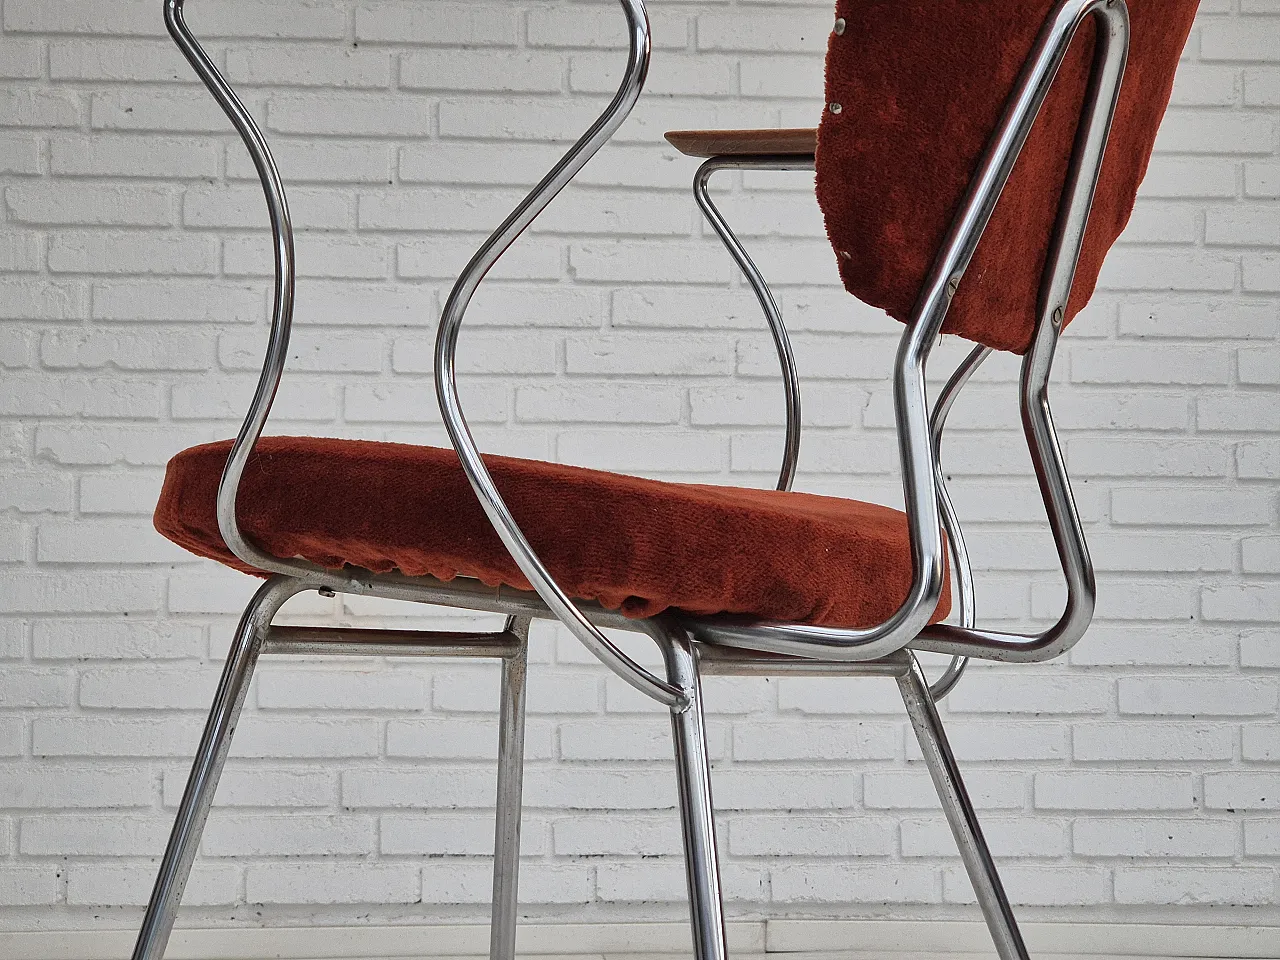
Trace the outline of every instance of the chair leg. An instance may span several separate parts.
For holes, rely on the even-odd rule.
[[[490,960],[514,960],[518,901],[518,882],[524,754],[527,654],[530,618],[509,617],[505,629],[521,639],[519,655],[502,660],[502,697],[500,718],[493,887],[491,918]]]
[[[1012,911],[944,731],[926,680],[916,658],[912,654],[910,670],[898,678],[899,689],[947,818],[1001,960],[1028,960],[1028,954]]]
[[[225,760],[268,625],[285,599],[309,587],[304,581],[280,576],[268,580],[257,592],[242,615],[215,696],[134,950],[132,960],[162,960]]]
[[[669,681],[686,692],[687,704],[671,708],[671,717],[691,914],[695,960],[728,960],[705,724],[696,649],[686,635],[676,628],[664,628],[654,636],[662,646]]]

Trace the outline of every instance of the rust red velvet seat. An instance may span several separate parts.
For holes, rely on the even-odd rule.
[[[798,493],[662,482],[530,460],[486,457],[496,482],[539,555],[569,593],[640,618],[674,606],[697,615],[724,612],[842,627],[869,627],[891,615],[908,593],[912,569],[905,515],[897,510],[856,501]],[[459,575],[523,589],[530,588],[489,524],[452,450],[400,444],[317,438],[263,437],[247,468],[239,491],[238,516],[242,530],[270,554],[284,558],[299,557],[333,569],[347,564],[379,572],[393,570],[447,580]],[[185,450],[171,460],[154,521],[160,533],[190,551],[245,571],[217,533],[215,494],[231,443],[222,441]],[[935,619],[945,618],[950,606],[949,589],[939,605]]]

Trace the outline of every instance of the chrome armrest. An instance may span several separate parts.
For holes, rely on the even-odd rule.
[[[814,156],[778,155],[740,155],[708,158],[699,168],[693,182],[694,197],[699,208],[748,281],[762,309],[774,341],[779,360],[784,384],[786,427],[783,458],[776,489],[784,491],[791,489],[797,467],[801,437],[801,399],[798,373],[790,340],[779,308],[762,274],[711,199],[708,188],[711,176],[721,169],[759,169],[781,171],[814,169]]]

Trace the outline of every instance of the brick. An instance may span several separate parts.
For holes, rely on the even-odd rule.
[[[55,904],[59,894],[60,866],[51,863],[31,866],[7,865],[4,874],[0,876],[0,905],[17,907],[28,906],[45,906]]]
[[[64,184],[55,189],[45,185],[10,187],[4,193],[7,216],[12,222],[39,225],[103,225],[166,226],[172,223],[172,196],[167,190],[143,187],[84,186],[79,184]]]
[[[426,134],[432,127],[433,101],[417,97],[358,92],[316,94],[281,94],[272,97],[268,104],[267,127],[284,134],[413,137]]]
[[[1012,903],[1033,906],[1069,906],[1100,902],[1106,899],[1110,884],[1110,873],[1104,869],[1020,864],[1013,864],[1001,871],[1010,886]],[[951,868],[944,873],[944,896],[948,902],[971,903],[976,900],[967,876],[961,868]]]
[[[70,512],[73,500],[73,483],[71,477],[50,472],[6,472],[0,488],[0,508],[14,509],[20,512]]]
[[[162,850],[169,832],[162,819],[124,816],[52,817],[23,817],[20,824],[19,849],[22,854],[46,856],[135,856],[139,851]]]
[[[843,817],[758,817],[738,816],[731,819],[728,849],[733,856],[796,857],[888,856],[894,854],[896,846],[896,829],[893,819],[851,819]]]
[[[55,136],[50,139],[50,163],[53,174],[63,176],[112,176],[136,178],[162,177],[180,179],[191,179],[217,176],[219,149],[217,144],[206,140],[135,135],[95,134],[92,139],[73,136]]]
[[[405,814],[388,814],[379,818],[379,849],[384,854],[426,856],[484,856],[492,854],[494,846],[494,824],[492,815],[487,812],[476,815],[442,815],[420,816]],[[522,856],[535,856],[547,853],[543,838],[546,829],[539,830],[537,822],[524,821],[520,847]]]
[[[1073,758],[1082,761],[1188,761],[1203,760],[1230,761],[1235,753],[1235,730],[1228,724],[1215,725],[1179,723],[1153,723],[1129,721],[1119,725],[1106,722],[1075,724],[1072,729]],[[1131,707],[1126,713],[1149,712],[1136,710]]]
[[[1169,715],[1244,716],[1270,714],[1276,709],[1276,690],[1269,684],[1250,680],[1158,678],[1121,678],[1118,683],[1120,713],[1127,714]]]
[[[491,770],[455,769],[448,778],[437,777],[428,770],[409,770],[379,769],[366,771],[347,771],[342,774],[342,804],[351,809],[416,807],[427,808],[486,807],[492,805],[494,793],[494,777]],[[526,775],[525,801],[530,807],[538,805],[531,799],[529,787],[529,771]]]
[[[204,648],[204,633],[200,626],[192,624],[129,622],[123,620],[81,619],[39,619],[32,624],[33,655],[36,660],[125,659],[183,659],[200,657]]]
[[[152,801],[153,787],[150,777],[142,770],[115,765],[110,770],[45,764],[0,763],[4,777],[0,784],[0,805],[14,809],[69,808],[115,808],[148,807]]]
[[[1254,622],[1274,622],[1280,618],[1280,599],[1268,586],[1260,584],[1212,587],[1201,590],[1201,605],[1204,618],[1210,621],[1224,620]]]
[[[78,127],[83,120],[80,99],[69,91],[42,89],[23,89],[15,86],[0,93],[0,127],[37,128],[63,128]]]
[[[219,806],[234,807],[283,807],[298,808],[317,807],[332,808],[337,798],[336,777],[330,772],[313,770],[305,771],[264,768],[260,763],[241,769],[228,765],[219,781],[216,801]],[[163,776],[163,800],[166,808],[176,808],[185,788],[190,764],[164,770]]]
[[[436,49],[428,51],[403,53],[399,58],[400,87],[408,90],[557,93],[561,91],[566,70],[563,58],[557,55],[538,52],[511,53],[494,51],[478,57],[474,49]]]
[[[50,76],[56,80],[74,80],[120,82],[154,82],[195,84],[198,80],[175,45],[170,40],[120,40],[99,36],[89,40],[54,40],[49,43]]]
[[[870,810],[936,809],[938,805],[936,789],[928,773],[923,770],[870,772],[864,778],[863,805]],[[965,778],[973,805],[979,809],[1020,809],[1024,807],[1027,791],[1026,778],[1019,773],[1009,773],[1001,771],[979,770]]]
[[[897,756],[898,728],[889,724],[863,723],[826,724],[807,722],[803,723],[752,723],[742,727],[735,727],[733,735],[734,760],[741,761],[818,760],[828,761],[893,759]]]
[[[202,853],[211,857],[321,856],[368,855],[375,849],[375,825],[373,819],[329,816],[229,814],[215,812],[205,827],[202,843]]]
[[[1058,857],[1063,855],[1068,847],[1065,822],[1038,817],[1032,818],[1003,819],[998,817],[983,817],[983,823],[993,855],[999,858]],[[901,821],[901,847],[903,857],[958,858],[955,839],[944,819],[938,816],[927,820],[905,819]]]
[[[340,53],[329,49],[306,50],[293,46],[243,48],[228,50],[225,74],[232,84],[310,86],[342,88],[386,88],[390,86],[391,68],[390,57],[384,52],[373,50],[343,49]]]
[[[516,418],[521,421],[540,423],[621,423],[668,424],[679,422],[683,411],[683,397],[681,391],[666,386],[642,384],[621,384],[612,382],[604,385],[568,384],[549,386],[522,387],[517,390],[515,400]]]
[[[1192,809],[1195,799],[1194,780],[1189,774],[1126,772],[1074,772],[1036,773],[1035,778],[1035,807],[1044,810],[1096,810],[1100,811],[1175,810]]]
[[[1078,854],[1092,857],[1177,858],[1192,857],[1223,858],[1235,856],[1239,844],[1237,823],[1226,820],[1181,820],[1081,818],[1074,822],[1072,829],[1073,851]]]
[[[1115,876],[1115,898],[1118,903],[1161,903],[1187,905],[1202,903],[1228,905],[1261,905],[1275,902],[1275,881],[1273,872],[1268,869],[1216,869],[1212,871],[1190,868],[1177,869],[1166,866],[1158,868],[1118,867]]]
[[[423,677],[410,673],[393,672],[384,670],[360,672],[347,669],[342,671],[263,671],[259,674],[257,700],[259,707],[266,709],[334,709],[371,711],[382,710],[420,710],[426,705],[426,685]]]
[[[933,903],[939,899],[939,878],[936,868],[895,864],[859,866],[847,864],[787,864],[772,867],[770,871],[772,901],[776,903]]]
[[[67,903],[73,905],[135,906],[147,903],[155,878],[156,866],[149,862],[141,865],[115,866],[86,863],[67,868]],[[240,869],[229,865],[196,864],[184,892],[183,901],[192,906],[223,906],[240,902]]]
[[[148,574],[82,572],[73,574],[29,573],[6,573],[7,593],[0,597],[0,612],[79,614],[84,613],[153,613],[159,608],[160,580]]]
[[[172,275],[211,275],[216,269],[217,244],[213,238],[190,236],[180,237],[138,233],[67,231],[55,235],[51,240],[48,257],[50,271],[57,273]]]

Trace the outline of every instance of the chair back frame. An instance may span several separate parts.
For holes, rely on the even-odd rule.
[[[844,629],[753,621],[738,617],[676,618],[696,640],[768,653],[852,664],[889,658],[906,647],[1006,661],[1041,661],[1061,654],[1081,636],[1092,615],[1095,592],[1092,569],[1049,408],[1048,377],[1126,64],[1129,29],[1125,0],[1060,0],[1041,32],[928,277],[900,343],[892,376],[914,574],[910,594],[897,612],[871,629]],[[959,529],[940,474],[938,450],[946,415],[956,394],[988,352],[979,346],[951,379],[930,419],[924,380],[925,365],[950,303],[1076,31],[1090,15],[1099,23],[1095,62],[1046,272],[1035,340],[1022,365],[1020,397],[1023,425],[1068,587],[1067,609],[1055,626],[1035,636],[976,630],[969,612],[962,625],[928,625],[943,589],[942,525]],[[252,567],[305,581],[312,588],[559,620],[611,670],[649,697],[678,709],[688,694],[635,662],[601,632],[601,625],[649,632],[648,625],[570,598],[543,565],[518,526],[483,463],[458,399],[454,361],[460,327],[471,297],[492,266],[625,120],[642,91],[650,56],[650,35],[644,0],[620,0],[628,27],[628,65],[615,97],[587,131],[476,252],[454,286],[439,324],[435,352],[435,388],[445,426],[467,476],[494,528],[535,591],[487,588],[476,582],[322,568],[305,561],[270,557],[243,535],[236,518],[237,493],[244,468],[265,425],[284,367],[292,322],[295,274],[292,226],[283,184],[260,128],[185,25],[182,0],[165,0],[165,20],[170,34],[236,128],[253,158],[269,208],[275,260],[275,292],[267,353],[255,394],[222,476],[217,501],[218,528],[232,553]],[[788,386],[788,424],[795,418]]]

